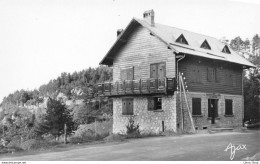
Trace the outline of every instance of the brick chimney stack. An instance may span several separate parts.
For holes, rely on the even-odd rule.
[[[145,11],[143,14],[143,19],[148,22],[151,26],[154,26],[154,15],[155,15],[153,10],[147,10],[149,11]]]
[[[117,38],[123,31],[123,29],[118,29],[117,32]]]

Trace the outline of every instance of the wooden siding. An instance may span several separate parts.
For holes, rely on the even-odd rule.
[[[113,64],[113,78],[114,82],[120,79],[120,70],[128,68],[134,66],[134,79],[146,78],[150,78],[150,64],[157,63],[166,62],[166,77],[175,77],[175,54],[173,54],[172,50],[168,49],[167,45],[154,36],[149,34],[151,33],[145,28],[140,26],[134,30],[132,34],[127,40],[126,44],[122,46],[115,58]]]
[[[238,95],[242,95],[242,67],[231,63],[223,62],[197,57],[192,57],[188,55],[184,58],[184,59],[180,61],[179,66],[179,71],[183,73],[183,76],[187,79],[185,80],[186,82],[188,87],[188,91],[193,92],[215,93],[229,94]],[[193,82],[192,79],[193,75],[192,74],[192,69],[195,65],[196,66],[201,70],[200,73],[201,77],[200,78],[200,82]],[[208,68],[214,68],[218,71],[217,73],[219,78],[214,80],[215,81],[208,81],[208,71],[207,73]],[[226,78],[228,74],[231,74],[231,77],[232,81],[230,82],[230,78]]]

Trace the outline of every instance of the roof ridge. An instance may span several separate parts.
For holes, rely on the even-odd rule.
[[[166,26],[172,28],[173,28],[184,31],[191,33],[194,33],[195,34],[204,36],[209,37],[218,41],[224,45],[227,45],[221,42],[221,41],[216,38],[215,37],[202,34],[199,34],[201,33],[191,31],[177,27],[175,27],[163,24],[159,23],[156,23],[155,21],[155,27],[157,25]],[[144,20],[137,18],[134,17],[134,19],[138,19],[137,20],[145,22]]]

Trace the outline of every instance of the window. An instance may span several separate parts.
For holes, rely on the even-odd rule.
[[[122,100],[122,115],[133,115],[133,98],[125,98],[123,99]]]
[[[201,70],[199,69],[202,69],[198,66],[194,66],[196,65],[192,66],[191,67],[191,82],[199,82],[197,83],[201,82]]]
[[[206,39],[202,44],[201,47],[202,48],[211,50],[211,48]]]
[[[163,63],[159,63],[151,64],[150,67],[150,77],[153,78],[164,78],[166,75],[166,64],[164,61]]]
[[[226,85],[231,86],[233,85],[233,77],[231,72],[230,71],[226,71],[225,74],[225,81]]]
[[[214,68],[210,67],[208,67],[207,70],[207,80],[210,82],[214,82],[215,80],[215,73],[216,73]]]
[[[120,73],[120,77],[121,81],[126,80],[133,80],[134,78],[134,67],[133,67],[126,69],[122,69]]]
[[[232,109],[233,103],[232,99],[225,99],[225,115],[233,115],[233,110]]]
[[[221,80],[221,71],[218,67],[216,70],[216,82],[220,82]]]
[[[158,110],[162,110],[162,97],[151,97],[149,98],[148,99],[148,110],[151,111]]]
[[[188,44],[188,43],[184,36],[183,35],[182,33],[176,40],[176,42],[183,44],[189,45]]]
[[[222,51],[224,53],[231,54],[231,53],[227,45],[225,45]]]
[[[207,81],[212,82],[220,82],[221,74],[221,70],[219,68],[215,68],[209,67],[207,69]]]
[[[192,115],[201,115],[201,98],[192,98]]]

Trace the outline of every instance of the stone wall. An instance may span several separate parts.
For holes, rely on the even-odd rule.
[[[163,129],[162,125],[162,121],[164,121],[164,130],[167,131],[176,131],[176,96],[174,95],[165,97],[167,96],[162,97],[162,111],[148,111],[148,101],[147,97],[134,97],[133,107],[134,113],[133,117],[136,124],[139,124],[139,128],[142,134],[143,133],[158,133],[162,131]],[[122,115],[122,98],[114,98],[113,101],[113,133],[119,133],[123,134],[126,133],[126,125],[128,124],[129,118],[132,116],[128,116]]]
[[[191,114],[192,112],[192,98],[201,98],[201,116],[194,116],[192,117],[194,121],[195,125],[199,130],[203,129],[203,127],[227,127],[238,127],[242,126],[243,111],[242,107],[243,99],[242,95],[215,94],[202,93],[196,92],[189,92],[188,94],[187,92],[187,97],[190,109]],[[217,99],[218,99],[218,116],[215,120],[215,124],[213,125],[211,124],[211,120],[208,116],[208,99],[214,98],[212,96]],[[191,129],[191,124],[188,113],[187,108],[185,101],[183,96],[183,100],[184,122],[184,130],[186,131],[190,131]],[[225,99],[232,99],[233,101],[233,106],[232,104],[233,112],[233,116],[225,116]],[[179,100],[180,94],[177,94],[177,110],[178,108],[177,113],[178,118],[177,120],[178,130],[180,130],[182,123],[182,115],[180,107],[180,102]]]

